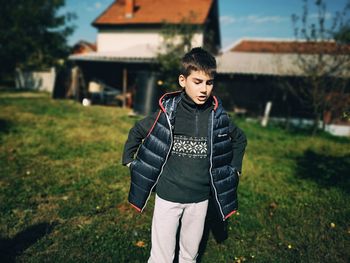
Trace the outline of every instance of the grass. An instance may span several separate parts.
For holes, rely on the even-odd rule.
[[[26,93],[0,92],[0,262],[147,262],[150,248],[150,231],[153,202],[152,198],[143,214],[138,214],[126,201],[129,188],[129,172],[120,163],[123,146],[129,129],[137,119],[128,117],[126,110],[102,106],[84,107],[73,101],[50,99],[48,95],[41,93]],[[257,124],[238,119],[237,124],[245,131],[248,138],[248,145],[244,161],[244,174],[240,182],[239,192],[240,210],[229,221],[229,237],[223,244],[217,244],[211,236],[201,262],[350,262],[350,195],[350,139],[333,137],[325,134],[312,137],[302,133],[286,132],[277,127],[262,128]]]

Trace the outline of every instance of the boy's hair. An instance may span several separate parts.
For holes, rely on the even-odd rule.
[[[181,69],[180,74],[184,75],[187,78],[191,73],[191,71],[202,71],[206,73],[207,75],[212,76],[214,77],[216,73],[216,61],[214,57],[207,51],[200,47],[197,47],[192,49],[192,50],[185,54],[181,60]]]

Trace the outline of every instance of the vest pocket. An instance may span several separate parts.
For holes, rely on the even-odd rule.
[[[135,158],[131,163],[129,168],[130,170],[131,172],[135,164],[136,160]]]
[[[236,168],[235,168],[230,165],[228,165],[230,170],[231,176],[233,176],[234,180],[235,186],[237,186],[239,182],[239,178],[240,179],[238,174]]]

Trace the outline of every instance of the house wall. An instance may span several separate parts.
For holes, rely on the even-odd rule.
[[[220,28],[218,17],[219,17],[218,6],[218,1],[214,1],[212,8],[210,10],[209,16],[206,23],[205,22],[204,31],[204,39],[203,41],[204,45],[203,45],[205,49],[209,51],[213,54],[218,54],[221,49],[221,45]]]
[[[153,47],[158,47],[162,42],[162,37],[159,30],[120,30],[106,29],[102,29],[98,31],[97,40],[97,52],[110,52],[124,50],[133,46],[146,43]],[[193,38],[192,45],[195,46],[202,46],[203,42],[203,33],[195,33]]]

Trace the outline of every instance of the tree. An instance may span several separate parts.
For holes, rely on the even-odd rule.
[[[69,51],[67,43],[67,37],[73,32],[74,28],[70,23],[75,17],[73,13],[62,14],[58,14],[59,10],[64,6],[66,0],[0,0],[0,58],[1,62],[0,73],[1,80],[7,75],[12,74],[16,67],[23,68],[34,68],[52,66],[60,59],[65,58]]]
[[[342,33],[344,29],[348,28],[348,21],[344,21],[350,8],[349,2],[342,12],[338,12],[334,15],[332,23],[327,23],[327,16],[329,16],[324,0],[319,0],[313,1],[317,10],[317,17],[316,22],[310,22],[310,17],[307,0],[303,0],[304,3],[302,16],[292,15],[293,26],[296,39],[295,46],[295,51],[298,55],[295,63],[297,64],[302,76],[298,81],[288,85],[291,92],[297,96],[304,105],[310,106],[314,115],[314,121],[313,134],[317,131],[321,119],[325,125],[326,115],[328,120],[334,118],[334,113],[340,117],[342,111],[344,112],[349,102],[349,92],[348,90],[350,73],[350,46],[343,43],[346,39]],[[313,54],[305,54],[303,46],[310,50],[314,50]],[[300,37],[304,41],[304,45],[300,45]],[[343,41],[335,41],[337,37]]]
[[[188,18],[183,19],[181,23],[177,25],[165,23],[162,30],[161,34],[163,39],[163,42],[158,52],[157,57],[157,62],[158,64],[160,77],[163,85],[167,91],[173,91],[178,89],[178,78],[181,58],[192,48],[192,41],[194,34],[198,29],[198,25],[191,23],[191,18],[195,18],[195,14],[191,14]]]
[[[339,43],[346,44],[350,44],[350,24],[347,24],[340,28],[338,32],[335,32],[334,37],[335,40]]]

